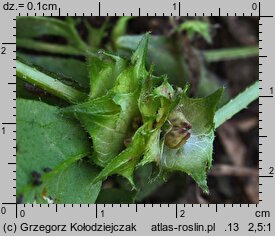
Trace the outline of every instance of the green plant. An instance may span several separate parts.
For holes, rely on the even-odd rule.
[[[65,46],[57,46],[59,52],[85,55],[87,62],[87,76],[89,80],[89,88],[78,80],[70,82],[74,85],[68,85],[67,80],[62,81],[54,74],[50,74],[26,62],[26,58],[16,60],[16,74],[18,78],[64,100],[63,108],[32,100],[17,99],[17,194],[26,202],[44,203],[52,199],[57,203],[94,203],[101,189],[101,182],[109,176],[118,175],[127,179],[133,192],[141,190],[141,185],[134,180],[134,172],[139,171],[143,168],[152,168],[149,177],[150,181],[147,185],[153,184],[158,185],[173,171],[181,171],[191,176],[204,192],[208,192],[206,177],[206,172],[211,168],[214,136],[214,132],[217,127],[237,113],[258,97],[258,86],[257,82],[234,99],[217,110],[217,106],[223,92],[223,88],[218,89],[213,93],[203,98],[188,98],[188,84],[181,88],[170,85],[167,76],[155,76],[153,67],[146,67],[146,63],[149,34],[145,34],[129,60],[113,54],[102,51],[98,53],[91,52],[89,48],[77,35],[70,20],[68,29],[65,23],[60,25],[61,29],[56,32],[70,38],[69,45]],[[33,43],[28,41],[25,46]],[[115,37],[119,37],[116,30]],[[55,23],[50,20],[48,24]]]

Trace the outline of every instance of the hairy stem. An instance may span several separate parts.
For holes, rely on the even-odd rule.
[[[258,81],[254,83],[254,84],[247,88],[236,97],[235,98],[231,100],[217,111],[214,118],[215,122],[215,128],[219,127],[219,126],[246,107],[252,102],[258,98],[259,96],[259,83]]]
[[[30,49],[35,51],[52,53],[56,54],[71,55],[83,55],[86,54],[82,51],[71,46],[67,45],[61,45],[43,42],[37,41],[37,40],[21,38],[17,38],[16,43],[17,47],[20,47]]]
[[[86,99],[87,95],[65,84],[64,84],[58,80],[47,75],[30,66],[27,65],[17,60],[16,63],[16,76],[31,84],[32,84],[50,93],[67,101],[71,103],[76,104]]]
[[[245,58],[250,57],[258,57],[259,52],[259,48],[254,46],[249,46],[251,47],[230,48],[226,49],[219,49],[204,51],[203,54],[206,61],[210,63],[212,62],[216,62],[225,60],[229,60]]]

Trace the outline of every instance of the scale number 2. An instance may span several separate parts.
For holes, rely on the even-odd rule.
[[[6,47],[1,47],[1,54],[4,54],[2,55],[6,54]]]
[[[180,210],[180,217],[185,217],[185,210]]]
[[[274,175],[274,167],[269,167],[269,175],[275,176]]]

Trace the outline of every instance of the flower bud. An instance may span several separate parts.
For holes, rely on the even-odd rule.
[[[175,149],[179,148],[181,145],[185,144],[188,139],[190,136],[189,130],[191,129],[191,125],[187,120],[183,114],[183,113],[177,110],[173,110],[170,114],[167,122],[169,123],[170,127],[167,131],[166,135],[165,136],[165,145],[170,148]]]

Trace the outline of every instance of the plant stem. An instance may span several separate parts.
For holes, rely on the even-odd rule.
[[[42,42],[37,41],[37,40],[21,38],[17,38],[16,43],[17,46],[20,47],[30,49],[36,51],[52,53],[58,54],[69,55],[83,55],[86,54],[82,51],[73,47],[68,45],[64,46],[63,45],[53,44]]]
[[[249,46],[251,47],[230,48],[226,49],[220,49],[204,51],[203,54],[206,61],[210,63],[213,62],[221,61],[226,60],[240,59],[250,57],[254,57],[258,56],[259,52],[259,48],[254,46]]]
[[[229,119],[240,111],[248,106],[248,105],[259,97],[259,83],[258,81],[254,83],[254,84],[247,88],[241,93],[238,96],[231,100],[217,111],[214,118],[215,124],[215,128],[217,128],[227,120]]]
[[[58,80],[47,75],[30,66],[27,65],[17,60],[16,63],[16,76],[31,84],[32,84],[50,93],[67,101],[71,103],[76,104],[86,99],[87,95],[65,84],[64,84]]]

